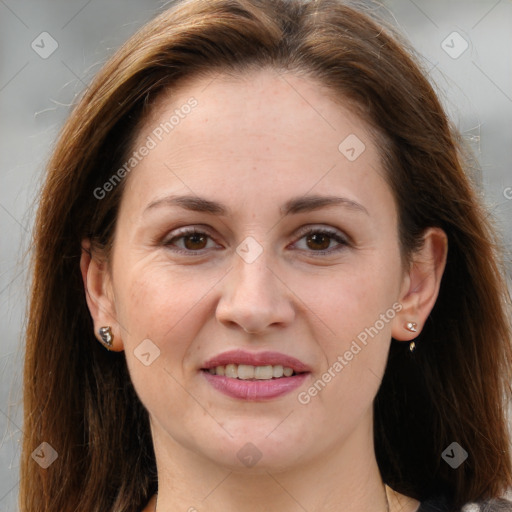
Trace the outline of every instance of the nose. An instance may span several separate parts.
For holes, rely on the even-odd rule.
[[[222,293],[216,308],[216,316],[218,321],[231,328],[237,327],[249,333],[262,333],[271,328],[282,328],[291,323],[295,316],[295,310],[293,306],[293,294],[277,271],[268,267],[268,261],[264,251],[253,263],[247,263],[235,253],[234,258],[234,266],[223,281]]]

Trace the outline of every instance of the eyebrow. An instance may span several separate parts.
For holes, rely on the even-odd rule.
[[[314,211],[324,208],[335,206],[340,206],[357,212],[361,212],[369,215],[367,209],[361,204],[347,198],[335,196],[311,195],[307,196],[301,196],[288,200],[280,209],[282,216]],[[228,216],[232,215],[231,210],[226,206],[218,202],[197,196],[188,195],[180,196],[174,196],[172,195],[152,201],[145,209],[144,213],[155,208],[165,206],[178,206],[187,210],[211,214],[219,216]]]

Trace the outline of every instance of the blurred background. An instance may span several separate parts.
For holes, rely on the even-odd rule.
[[[141,26],[172,3],[151,0],[0,0],[0,512],[17,511],[20,441],[23,426],[21,398],[23,343],[29,280],[27,258],[38,190],[41,185],[44,168],[60,129],[74,101],[108,57]],[[473,174],[503,235],[511,276],[510,253],[512,241],[512,2],[508,0],[389,0],[381,3],[383,14],[415,48],[453,121],[459,128],[473,150],[481,169]]]

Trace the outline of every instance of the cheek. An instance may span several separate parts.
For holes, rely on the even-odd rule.
[[[297,281],[300,287],[297,293],[305,302],[310,312],[310,316],[318,327],[315,337],[321,345],[325,358],[316,386],[310,387],[311,405],[318,415],[325,409],[335,411],[333,421],[347,422],[346,428],[370,406],[378,390],[385,369],[391,336],[391,325],[399,307],[396,301],[399,296],[399,285],[401,272],[398,254],[391,250],[387,255],[381,252],[379,257],[361,257],[358,264],[345,267],[340,266],[326,278],[317,276]],[[352,411],[351,419],[346,415],[346,411]]]
[[[119,300],[121,307],[118,311],[118,318],[123,321],[128,332],[127,340],[130,345],[137,342],[137,338],[144,337],[152,337],[159,346],[170,343],[174,345],[179,344],[180,340],[184,341],[182,325],[187,324],[188,328],[195,324],[189,322],[190,318],[211,286],[208,276],[194,279],[190,273],[175,272],[168,266],[161,264],[147,266],[132,273],[132,279],[125,279]],[[190,331],[187,337],[193,337],[193,331]]]
[[[395,313],[393,307],[399,295],[400,274],[399,261],[391,255],[387,262],[374,258],[361,258],[357,264],[336,267],[327,271],[324,275],[306,276],[302,275],[296,282],[294,290],[310,311],[309,315],[322,332],[325,348],[329,350],[328,354],[332,357],[334,352],[346,349],[352,340],[376,324],[379,331],[383,338],[390,337],[392,319]],[[383,321],[381,315],[386,315]]]
[[[186,379],[193,361],[197,361],[196,354],[204,348],[198,342],[200,331],[205,328],[205,324],[213,319],[215,313],[212,301],[216,286],[222,278],[223,272],[218,269],[207,269],[199,270],[195,266],[175,268],[167,262],[155,257],[132,266],[119,273],[119,287],[116,291],[117,317],[124,330],[123,338],[128,364],[139,355],[141,343],[148,339],[158,347],[159,356],[154,362],[170,371],[180,383]],[[136,372],[141,368],[136,359],[131,366]],[[134,374],[134,380],[138,377]]]
[[[201,328],[201,322],[197,321],[198,307],[204,291],[200,281],[184,277],[158,263],[134,267],[132,272],[126,272],[116,299],[120,306],[118,310],[118,319],[124,330],[123,337],[125,355],[132,381],[142,401],[149,410],[158,410],[159,400],[173,395],[173,404],[165,403],[165,409],[179,413],[182,391],[180,384],[185,380],[185,364],[193,347],[193,341],[197,336],[197,330]]]
[[[186,404],[190,405],[190,398],[186,392],[187,366],[192,351],[196,351],[200,348],[194,341],[203,325],[206,313],[205,293],[217,280],[212,279],[211,285],[208,278],[194,279],[180,272],[173,272],[169,266],[154,261],[132,267],[132,271],[124,270],[125,278],[118,281],[121,285],[117,288],[116,298],[118,321],[123,327],[123,340],[126,359],[132,382],[142,402],[149,411],[163,411],[171,416],[180,417],[185,421],[188,414]]]

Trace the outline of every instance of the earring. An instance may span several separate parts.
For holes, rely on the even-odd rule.
[[[110,350],[113,345],[113,336],[112,331],[110,326],[107,326],[99,328],[99,335],[101,339],[101,340],[107,349]]]
[[[407,322],[405,328],[411,332],[417,332],[417,323],[413,322]]]
[[[417,323],[413,322],[407,322],[405,326],[405,328],[411,332],[417,332]],[[409,346],[409,348],[410,352],[414,352],[416,346],[414,341],[412,341]]]

